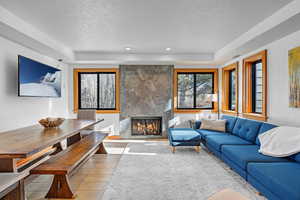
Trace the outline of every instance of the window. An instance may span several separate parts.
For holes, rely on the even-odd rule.
[[[186,73],[182,72],[177,74],[177,78],[178,82],[177,81],[178,93],[178,103],[177,108],[180,109],[197,109],[195,108],[212,109],[213,105],[210,99],[210,94],[214,94],[213,85],[213,73]]]
[[[244,59],[243,66],[243,116],[253,119],[266,121],[267,117],[266,107],[267,101],[267,61],[267,52],[265,49],[264,51]]]
[[[78,109],[93,109],[97,110],[97,113],[115,112],[119,112],[119,102],[118,79],[119,74],[117,69],[74,69],[74,109],[75,113]]]
[[[236,108],[236,80],[235,82],[236,78],[236,70],[231,70],[229,73],[229,100],[228,98],[229,102],[229,110],[233,110],[233,112]]]
[[[78,76],[79,80],[79,109],[83,109],[112,110],[116,110],[115,97],[115,79],[116,73],[112,72],[100,72],[96,73],[84,72],[79,72]]]
[[[217,106],[213,105],[216,103],[212,101],[213,94],[216,94],[217,84],[217,69],[175,69],[174,76],[174,104],[175,112],[192,112],[201,110],[205,109],[209,109],[213,110]]]
[[[232,114],[237,115],[238,111],[238,63],[234,63],[232,64],[227,66],[222,69],[222,92],[223,90],[222,97],[223,95],[222,104],[222,112],[226,114]]]
[[[262,73],[262,64],[261,60],[258,61],[253,63],[252,66],[252,105],[252,112],[255,113],[262,113],[262,105],[263,101],[262,96],[263,87],[262,80],[263,80]]]

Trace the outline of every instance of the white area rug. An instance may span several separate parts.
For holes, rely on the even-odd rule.
[[[250,199],[265,199],[256,194],[254,189],[238,175],[233,172],[222,162],[202,149],[200,153],[195,152],[194,148],[188,147],[178,147],[175,154],[171,153],[170,148],[167,142],[146,142],[144,143],[129,143],[109,183],[103,196],[103,200],[202,200],[206,199],[213,194],[225,188],[230,188],[239,192]]]

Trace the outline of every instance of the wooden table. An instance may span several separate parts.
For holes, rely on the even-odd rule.
[[[103,119],[95,121],[93,120],[87,120],[67,119],[59,128],[45,129],[41,125],[36,125],[18,129],[16,130],[0,133],[0,172],[17,172],[17,161],[21,159],[25,159],[35,155],[42,151],[51,150],[46,148],[48,148],[54,145],[67,138],[77,134],[81,131],[95,125],[103,120]]]
[[[28,171],[33,166],[43,163],[46,159],[43,155],[48,155],[57,149],[53,147],[53,146],[73,136],[77,135],[81,131],[100,123],[103,119],[95,121],[96,120],[87,120],[67,119],[59,128],[45,129],[41,125],[36,125],[0,133],[0,173],[0,195],[0,199],[25,199],[24,194],[24,183],[23,179],[29,174]],[[21,162],[22,169],[17,165]]]

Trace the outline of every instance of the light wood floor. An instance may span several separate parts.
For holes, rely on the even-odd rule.
[[[106,141],[104,144],[108,153],[105,155],[101,154],[95,155],[76,172],[70,179],[70,183],[73,190],[76,195],[76,200],[100,200],[111,177],[124,151],[127,144],[125,141]],[[51,184],[52,176],[42,175],[44,176],[39,176],[33,179],[31,183],[27,184],[25,187],[26,192],[27,200],[43,200]]]

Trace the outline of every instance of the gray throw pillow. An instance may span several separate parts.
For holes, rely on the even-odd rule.
[[[200,129],[213,130],[215,131],[226,132],[226,120],[211,120],[203,119],[202,118],[201,123]]]

